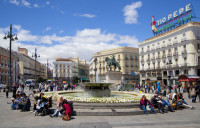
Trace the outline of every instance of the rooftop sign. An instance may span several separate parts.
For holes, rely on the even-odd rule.
[[[155,36],[156,35],[157,35],[170,30],[182,25],[188,22],[189,20],[190,22],[192,17],[193,18],[191,11],[192,12],[191,4],[186,5],[185,7],[181,8],[180,9],[175,11],[167,16],[168,17],[164,17],[161,19],[157,20],[157,22],[155,21],[154,16],[152,16],[152,20],[151,24],[152,30]]]

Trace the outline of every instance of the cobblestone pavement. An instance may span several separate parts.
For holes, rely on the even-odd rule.
[[[0,93],[0,128],[33,128],[37,127],[38,128],[143,128],[161,128],[159,127],[166,128],[181,128],[185,127],[192,128],[200,128],[200,103],[191,103],[191,100],[186,98],[188,97],[184,94],[185,97],[187,102],[191,105],[196,106],[196,110],[185,109],[177,111],[173,113],[171,112],[163,114],[157,113],[159,114],[153,115],[155,114],[149,114],[148,116],[144,115],[121,116],[74,116],[72,120],[68,121],[64,121],[63,122],[61,118],[52,118],[48,116],[40,117],[42,116],[34,116],[34,113],[28,112],[21,112],[18,110],[10,110],[10,104],[7,104],[12,101],[10,99],[12,94],[10,92],[9,97],[10,98],[6,98],[5,93],[1,92]]]

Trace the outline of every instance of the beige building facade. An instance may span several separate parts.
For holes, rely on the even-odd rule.
[[[115,48],[101,51],[93,55],[90,61],[89,71],[90,73],[90,80],[91,82],[95,82],[95,78],[97,82],[105,82],[106,78],[106,74],[109,70],[107,66],[107,62],[105,61],[106,57],[112,58],[112,56],[114,56],[116,61],[120,64],[121,68],[120,72],[122,72],[122,81],[126,83],[130,83],[135,82],[139,79],[137,74],[139,73],[139,50],[138,48],[128,47],[117,47],[119,48]],[[134,75],[130,75],[134,73],[136,74]],[[117,68],[116,71],[119,71]],[[96,58],[96,63],[95,61]],[[113,71],[113,68],[112,69]]]
[[[28,79],[35,79],[35,60],[28,55],[28,50],[26,48],[22,48],[18,47],[18,55],[19,59],[18,63],[19,67],[19,74],[20,82],[24,82]],[[36,79],[38,79],[40,77],[45,79],[47,78],[46,73],[47,75],[46,71],[46,67],[45,65],[40,63],[41,62],[36,61]]]
[[[65,81],[69,83],[74,83],[79,82],[75,80],[81,79],[85,79],[83,80],[89,79],[89,67],[85,60],[79,60],[79,58],[77,57],[73,58],[66,58],[68,59],[60,58],[56,58],[54,63],[53,64],[53,79],[58,82],[62,82]]]
[[[161,80],[165,85],[172,84],[176,84],[179,76],[182,75],[200,75],[200,67],[199,69],[200,61],[200,22],[194,22],[192,21],[188,23],[158,35],[155,36],[144,41],[139,43],[139,49],[140,57],[139,55],[140,66],[140,70],[141,78],[140,76],[141,83],[145,84],[148,81],[152,82],[150,83],[155,83],[156,81]]]

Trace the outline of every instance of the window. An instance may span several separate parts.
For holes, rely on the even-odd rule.
[[[168,39],[168,41],[171,41],[171,39]]]
[[[185,33],[183,33],[183,37],[185,37]]]
[[[177,40],[177,37],[174,37],[174,40]]]

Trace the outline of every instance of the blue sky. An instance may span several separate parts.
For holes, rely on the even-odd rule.
[[[40,62],[46,62],[46,59],[52,60],[56,57],[73,57],[78,56],[82,59],[89,61],[92,55],[101,50],[122,46],[138,47],[138,42],[143,41],[153,36],[150,24],[151,22],[151,18],[154,14],[156,20],[163,18],[190,3],[192,4],[196,17],[200,17],[200,0],[127,0],[0,0],[0,45],[3,47],[8,48],[9,44],[9,40],[3,40],[4,33],[9,30],[9,25],[13,23],[14,32],[18,34],[19,40],[12,43],[13,49],[16,50],[18,46],[28,48],[30,56],[34,51],[34,47],[37,47],[38,51],[41,55]],[[195,21],[200,21],[199,19],[192,19]]]

